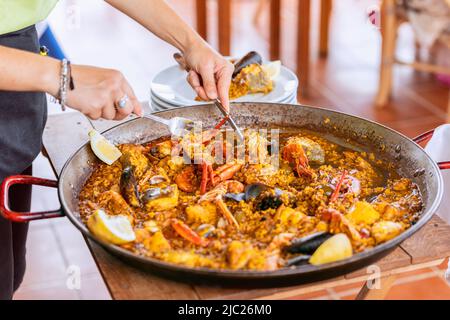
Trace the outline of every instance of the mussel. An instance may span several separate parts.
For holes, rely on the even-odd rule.
[[[243,193],[228,193],[224,195],[224,197],[230,199],[234,200],[238,202],[243,201],[247,201],[254,198],[257,198],[261,193],[269,188],[270,187],[266,185],[261,183],[253,183],[253,184],[246,185]]]
[[[286,262],[285,266],[287,267],[304,264],[308,263],[309,260],[311,256],[309,255],[305,255],[301,254],[301,255],[296,256],[286,261]]]
[[[213,225],[209,224],[201,224],[196,230],[198,234],[202,237],[207,238],[213,235],[213,234],[216,229]]]
[[[134,171],[132,166],[127,166],[122,172],[120,180],[120,191],[122,195],[129,205],[133,207],[140,207],[141,205],[136,179],[134,175]]]
[[[254,183],[246,186],[244,191],[245,191],[246,200],[256,198],[261,195],[261,193],[269,188],[267,185],[260,183]]]
[[[246,67],[252,64],[257,64],[261,65],[262,63],[262,59],[261,55],[254,51],[252,51],[246,54],[246,55],[236,62],[235,63],[235,69],[232,76],[233,79]]]
[[[152,200],[169,195],[173,190],[172,186],[168,186],[164,188],[153,188],[147,189],[144,193],[142,197],[142,201],[145,203]]]
[[[275,196],[270,195],[263,197],[262,197],[260,201],[257,203],[256,208],[257,210],[264,211],[270,209],[278,209],[283,203],[279,196]]]
[[[292,240],[290,245],[284,247],[284,251],[291,253],[299,253],[307,255],[313,254],[318,247],[324,242],[332,236],[332,234],[325,232],[317,232],[304,237]]]
[[[168,180],[167,177],[166,177],[162,175],[155,175],[148,180],[150,185],[154,185],[169,181]]]
[[[179,194],[178,189],[176,184],[161,188],[158,187],[148,189],[142,194],[141,200],[145,206],[147,210],[154,211],[159,211],[170,210],[178,205],[178,198]]]
[[[268,186],[262,183],[254,183],[246,186],[243,193],[228,193],[224,195],[224,198],[231,199],[238,202],[243,201],[247,201],[251,199],[256,199],[256,210],[264,211],[270,208],[275,209],[279,208],[283,203],[280,197],[284,192],[280,189],[276,188],[272,189]]]

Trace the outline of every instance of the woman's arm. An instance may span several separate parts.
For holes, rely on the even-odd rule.
[[[188,81],[202,99],[206,100],[219,98],[227,108],[229,103],[228,92],[231,80],[231,76],[234,69],[231,63],[226,60],[214,50],[189,26],[162,0],[107,0],[105,1],[135,20],[150,31],[165,41],[171,44],[181,51],[185,60],[192,71],[188,74]]]
[[[88,66],[72,65],[72,74],[76,90],[68,91],[67,105],[81,112],[94,119],[102,118],[121,120],[132,112],[141,116],[142,109],[127,81],[119,71],[92,67]],[[60,72],[61,62],[55,59],[24,51],[0,46],[0,90],[11,91],[24,91],[45,92],[55,97],[59,94]],[[125,108],[116,110],[115,105],[126,93],[131,100]]]
[[[58,94],[58,78],[60,65],[58,60],[51,58],[42,56],[28,52],[1,46],[0,47],[0,90],[11,91],[29,91],[46,92],[54,96]]]

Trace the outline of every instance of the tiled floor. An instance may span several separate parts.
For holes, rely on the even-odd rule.
[[[412,137],[445,122],[449,89],[434,80],[432,76],[415,72],[403,66],[395,69],[393,98],[385,109],[374,109],[373,102],[377,87],[380,40],[379,32],[366,22],[365,12],[368,6],[378,2],[374,0],[341,0],[335,2],[330,39],[330,55],[325,61],[312,56],[311,88],[308,96],[300,99],[304,103],[332,108],[366,117],[386,124]],[[129,80],[140,100],[148,100],[150,79],[161,69],[172,64],[173,49],[101,1],[65,0],[60,3],[49,19],[72,62],[118,68]],[[16,294],[15,299],[109,299],[109,294],[82,237],[66,219],[32,222],[28,242],[28,267],[23,285]],[[447,264],[439,268],[427,269],[406,274],[399,277],[389,295],[388,299],[450,299],[450,287],[443,277]],[[254,48],[267,57],[268,47],[267,12],[263,14],[259,27],[253,26],[251,16],[256,6],[256,0],[234,0],[233,55],[240,55]],[[283,64],[295,69],[295,49],[296,1],[283,1]],[[353,299],[361,283],[317,292],[295,298],[324,299]],[[47,209],[58,206],[55,192],[47,189],[34,189],[33,210]],[[400,32],[398,54],[407,59],[413,56],[412,32],[408,26],[403,26]],[[175,9],[191,24],[194,17],[193,0],[169,0]],[[45,157],[41,156],[34,163],[34,174],[43,177],[54,177]],[[80,12],[79,27],[71,23],[73,11]],[[77,274],[81,276],[80,289],[67,289],[77,284]],[[53,105],[48,107],[51,114],[60,110]],[[214,36],[211,42],[215,47],[217,40]],[[314,37],[313,50],[318,46]],[[211,1],[213,11],[215,1]],[[317,28],[312,32],[317,36]]]

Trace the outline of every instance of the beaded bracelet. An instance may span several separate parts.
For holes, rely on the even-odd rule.
[[[58,100],[61,106],[63,112],[64,111],[66,110],[67,92],[69,90],[74,90],[75,87],[71,73],[71,66],[70,61],[66,60],[68,59],[63,59],[61,62],[61,70],[60,83],[60,87],[58,95]]]
[[[59,101],[60,104],[63,112],[64,111],[66,110],[65,104],[66,106],[67,94],[68,74],[69,70],[68,65],[68,61],[67,59],[63,59],[61,63],[61,71],[60,82]]]

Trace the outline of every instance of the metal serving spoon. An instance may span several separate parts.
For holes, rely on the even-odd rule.
[[[151,114],[144,114],[143,118],[147,118],[163,124],[167,126],[169,130],[172,135],[181,136],[183,136],[188,131],[192,129],[194,124],[194,121],[186,118],[180,117],[176,117],[169,119],[165,119],[155,115]]]

